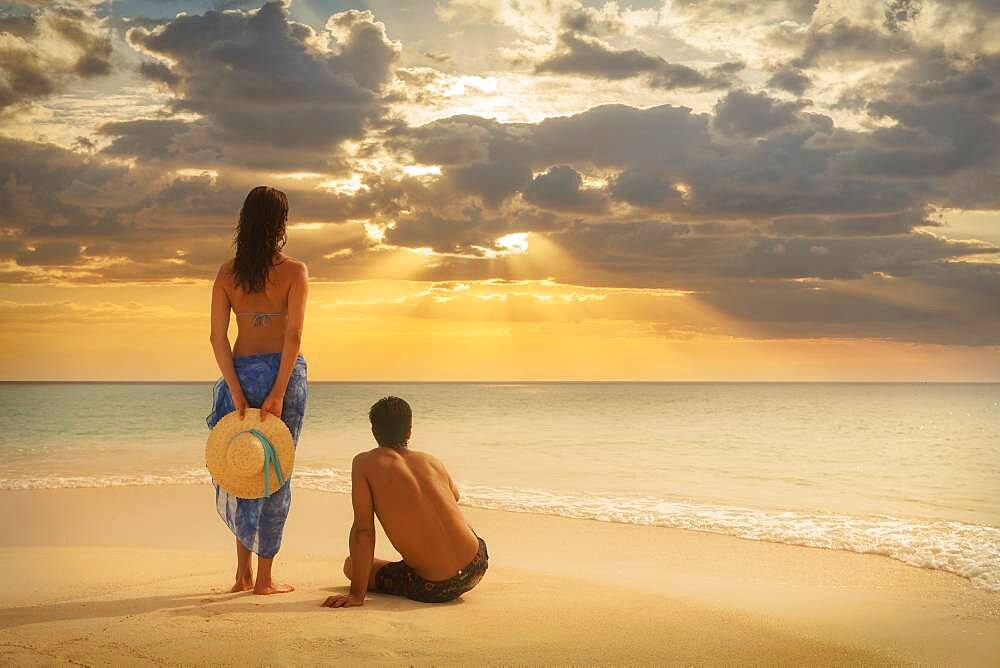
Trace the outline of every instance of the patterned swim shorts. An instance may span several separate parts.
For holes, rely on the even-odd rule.
[[[450,601],[470,590],[481,580],[487,569],[488,563],[488,553],[485,541],[477,536],[479,543],[479,548],[473,560],[452,577],[441,581],[432,581],[424,579],[403,561],[391,562],[380,568],[375,575],[374,582],[378,591],[393,595],[404,596],[413,600],[429,603],[440,603]]]

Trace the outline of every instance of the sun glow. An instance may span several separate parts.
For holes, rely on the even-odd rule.
[[[285,180],[300,181],[321,178],[322,174],[314,172],[292,172],[288,173],[275,173],[269,174],[269,177],[278,180]]]
[[[363,189],[367,189],[367,186],[362,183],[362,176],[357,173],[353,173],[349,179],[331,179],[321,182],[318,187],[344,195],[353,195]]]
[[[433,175],[434,176],[441,176],[441,167],[438,165],[407,165],[403,167],[404,173],[408,176],[412,176],[416,177]]]
[[[465,75],[460,77],[456,80],[444,91],[443,95],[447,97],[465,95],[468,87],[480,93],[496,93],[498,88],[498,82],[495,76],[482,77],[473,75]]]
[[[495,245],[504,252],[515,254],[522,254],[527,252],[528,248],[528,233],[511,233],[501,237],[496,240]]]
[[[366,221],[362,223],[367,239],[372,243],[377,245],[384,242],[387,229],[391,229],[395,228],[395,223],[391,222],[384,225],[380,225]]]

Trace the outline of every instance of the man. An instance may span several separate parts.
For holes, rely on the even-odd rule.
[[[453,600],[476,585],[487,569],[488,555],[486,545],[465,521],[458,506],[459,493],[443,464],[433,456],[408,448],[412,423],[411,407],[402,399],[388,395],[371,406],[369,417],[378,447],[357,455],[352,462],[352,497],[354,520],[349,536],[350,555],[345,561],[344,572],[351,582],[350,594],[327,597],[323,605],[332,608],[359,606],[364,604],[366,589],[405,597],[418,601],[435,603]],[[374,558],[375,535],[374,514],[378,517],[390,541],[403,558],[400,562],[389,562]]]

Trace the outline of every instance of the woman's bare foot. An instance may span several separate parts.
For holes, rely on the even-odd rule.
[[[258,583],[252,587],[255,595],[265,595],[285,593],[294,591],[294,587],[286,584],[266,583]]]
[[[253,590],[256,595],[263,595],[287,593],[295,590],[293,586],[282,584],[276,584],[272,579],[272,572],[273,558],[260,558],[259,556],[258,561],[257,578]]]
[[[237,555],[237,565],[234,585],[230,590],[231,593],[243,592],[252,590],[254,586],[254,575],[251,560],[252,552],[241,543],[237,537],[236,541]]]
[[[230,591],[232,593],[249,591],[254,588],[254,581],[252,575],[244,577],[238,576],[233,586]]]

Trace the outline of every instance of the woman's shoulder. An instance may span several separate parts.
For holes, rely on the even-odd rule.
[[[227,277],[233,274],[234,259],[232,258],[221,264],[217,273],[217,278]]]
[[[296,276],[308,276],[308,269],[306,263],[293,257],[287,255],[283,255],[280,265],[289,275]]]

